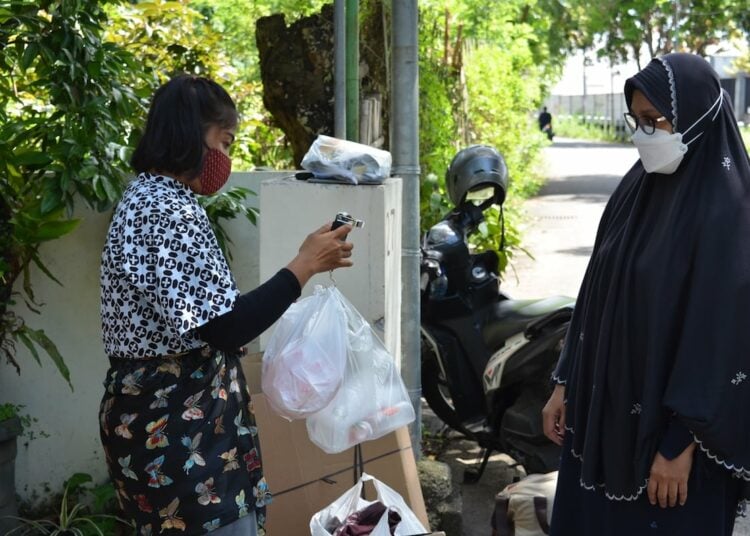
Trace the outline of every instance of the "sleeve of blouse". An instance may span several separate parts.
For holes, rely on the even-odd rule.
[[[205,219],[186,210],[173,212],[161,211],[156,207],[134,223],[125,244],[124,269],[128,279],[156,309],[171,330],[178,335],[182,335],[231,310],[239,293],[226,261]]]
[[[272,325],[301,294],[301,287],[295,275],[286,268],[280,270],[277,274],[254,290],[239,296],[232,311],[211,320],[198,328],[200,338],[214,347],[224,351],[232,351],[246,344],[257,337]]]

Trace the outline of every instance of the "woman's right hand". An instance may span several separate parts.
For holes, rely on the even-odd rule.
[[[349,267],[353,264],[351,259],[353,244],[349,242],[345,242],[344,238],[353,228],[349,225],[344,225],[332,231],[330,222],[308,235],[300,247],[298,255],[287,265],[287,269],[293,272],[303,288],[308,280],[315,274],[332,270],[336,268]]]
[[[548,401],[542,410],[543,422],[543,429],[546,437],[558,445],[562,445],[565,432],[565,385],[556,385]]]

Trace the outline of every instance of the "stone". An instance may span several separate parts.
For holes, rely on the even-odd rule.
[[[438,461],[426,459],[421,459],[417,465],[419,477],[426,505],[437,505],[450,497],[453,491],[451,471],[450,467],[446,464]]]
[[[447,536],[462,536],[462,501],[460,488],[453,485],[453,478],[450,466],[445,463],[429,459],[423,459],[418,462],[417,467],[424,498],[430,526],[434,531],[444,531]]]

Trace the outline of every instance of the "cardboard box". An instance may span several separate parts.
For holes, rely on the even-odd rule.
[[[268,506],[266,528],[268,536],[303,536],[309,534],[309,523],[313,515],[327,506],[355,484],[354,448],[332,456],[325,453],[309,440],[304,420],[288,421],[275,414],[260,389],[261,358],[259,353],[243,359],[243,368],[250,387],[261,446],[264,473],[275,500]],[[378,440],[362,443],[362,451],[365,471],[385,483],[399,493],[424,525],[428,527],[426,511],[407,428],[402,428]],[[374,499],[371,493],[367,498]]]

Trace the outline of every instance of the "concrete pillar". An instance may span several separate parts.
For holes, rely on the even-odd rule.
[[[306,236],[327,222],[331,222],[337,212],[347,212],[354,217],[365,221],[364,228],[353,230],[348,239],[354,243],[353,259],[354,267],[333,272],[337,287],[372,325],[400,367],[401,285],[401,179],[393,178],[378,186],[358,186],[308,183],[291,177],[264,181],[261,186],[260,207],[260,280],[265,281],[294,257]],[[303,297],[312,294],[315,284],[332,285],[329,274],[318,274],[303,288]],[[261,335],[260,346],[264,349],[273,328]]]

